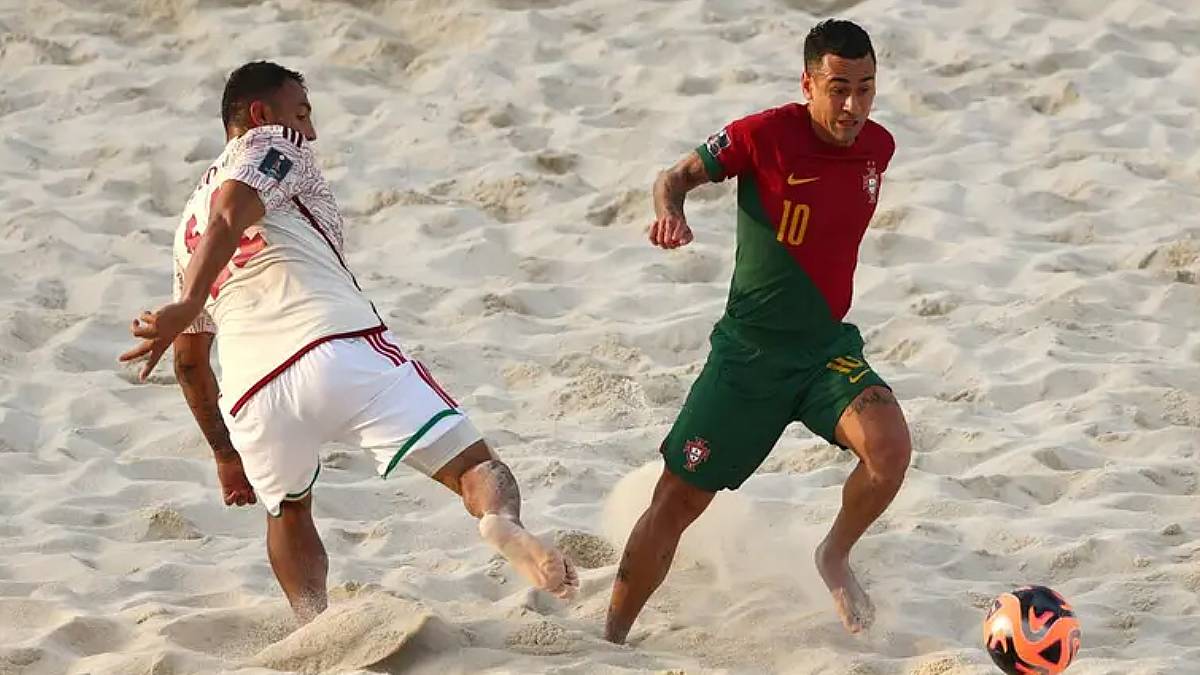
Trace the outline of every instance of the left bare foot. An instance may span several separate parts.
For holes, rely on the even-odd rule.
[[[828,588],[834,601],[835,608],[848,632],[856,634],[870,627],[875,619],[875,607],[867,594],[857,580],[849,565],[848,556],[836,556],[830,553],[825,542],[817,547],[814,558],[817,568]]]
[[[580,583],[574,565],[554,546],[547,546],[512,520],[496,514],[487,514],[480,520],[479,527],[483,539],[498,551],[524,576],[532,582],[534,586],[564,600],[569,600],[577,594]]]

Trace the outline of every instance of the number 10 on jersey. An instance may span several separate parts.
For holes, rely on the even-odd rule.
[[[777,241],[793,246],[800,245],[804,239],[810,214],[810,207],[806,204],[794,203],[789,200],[784,200],[784,206],[782,216],[779,223],[777,235]]]

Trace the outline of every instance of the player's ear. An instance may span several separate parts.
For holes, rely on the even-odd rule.
[[[248,110],[248,115],[252,128],[266,125],[270,123],[271,111],[268,103],[261,100],[255,100],[250,103]]]
[[[801,78],[801,87],[807,101],[811,101],[813,97],[813,88],[815,84],[813,79],[806,66]]]

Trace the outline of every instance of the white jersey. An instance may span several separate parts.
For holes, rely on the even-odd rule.
[[[227,180],[237,180],[257,190],[267,212],[263,219],[246,230],[233,257],[208,291],[203,314],[185,331],[218,333],[222,396],[233,397],[236,402],[226,408],[234,415],[253,394],[309,350],[326,340],[380,332],[386,329],[371,303],[362,293],[344,261],[342,219],[338,205],[304,138],[297,131],[275,125],[255,128],[228,143],[220,157],[208,168],[185,208],[174,242],[175,299],[181,298],[184,272],[208,224],[210,205],[218,188]]]

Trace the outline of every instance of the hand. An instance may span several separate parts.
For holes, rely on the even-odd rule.
[[[674,249],[690,243],[693,239],[693,235],[684,217],[680,214],[666,213],[655,221],[650,228],[649,238],[652,244],[664,249]]]
[[[256,497],[252,487],[245,475],[240,456],[234,451],[230,450],[226,453],[218,454],[216,461],[218,477],[221,486],[224,503],[228,505],[242,506],[256,503]]]
[[[140,381],[145,381],[174,339],[195,319],[201,308],[185,303],[172,303],[162,307],[156,312],[143,312],[141,316],[132,322],[131,331],[134,336],[142,339],[140,344],[119,357],[120,362],[130,362],[149,355],[139,375]]]

